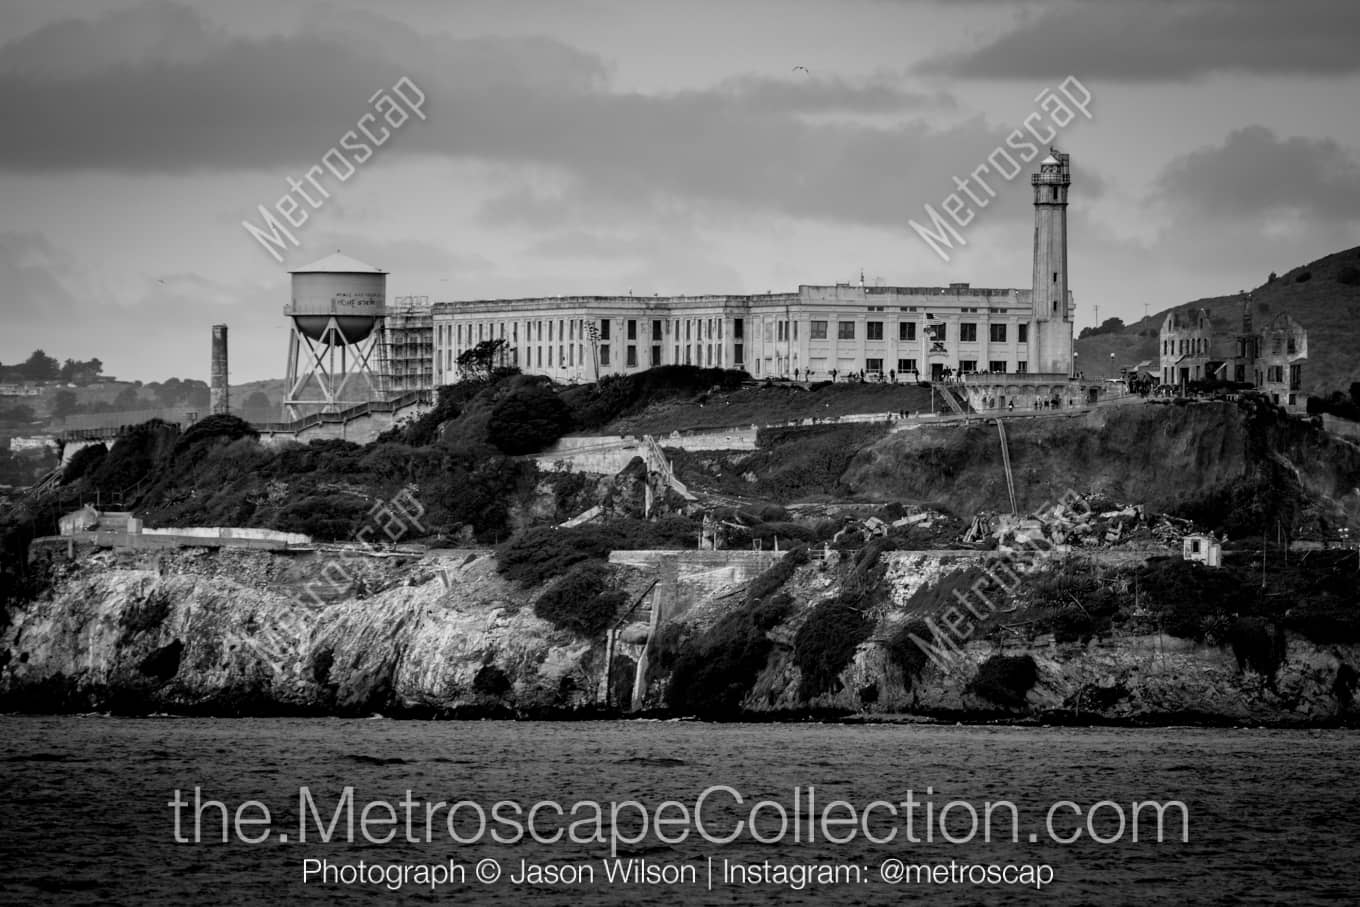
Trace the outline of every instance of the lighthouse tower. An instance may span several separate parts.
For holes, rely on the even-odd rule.
[[[1051,154],[1040,163],[1040,171],[1031,177],[1034,194],[1035,220],[1033,256],[1032,303],[1033,319],[1030,326],[1028,344],[1028,368],[1032,372],[1072,376],[1073,365],[1073,306],[1068,287],[1067,252],[1067,204],[1070,175],[1069,155],[1050,148]]]

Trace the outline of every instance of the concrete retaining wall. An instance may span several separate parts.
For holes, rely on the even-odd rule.
[[[221,527],[181,527],[177,528],[141,528],[141,535],[160,536],[190,539],[242,540],[268,542],[280,545],[303,545],[310,544],[312,540],[308,535],[299,533],[289,533],[257,528]]]
[[[1322,414],[1323,427],[1329,432],[1353,440],[1360,441],[1360,423],[1352,422],[1330,414]]]
[[[697,604],[725,594],[739,591],[749,582],[784,556],[785,552],[734,550],[641,550],[611,552],[609,562],[655,572],[673,580],[659,584],[653,594],[652,608],[658,612],[656,624],[682,615]]]

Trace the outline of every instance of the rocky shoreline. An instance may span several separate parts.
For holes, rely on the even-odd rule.
[[[303,609],[289,593],[308,574],[294,560],[265,552],[211,552],[197,548],[176,553],[96,552],[53,564],[49,590],[16,611],[0,638],[0,711],[30,713],[110,713],[120,715],[384,717],[415,720],[681,720],[696,714],[674,702],[675,664],[654,648],[642,683],[633,682],[642,646],[619,648],[612,671],[616,690],[637,689],[637,703],[614,691],[605,705],[606,642],[556,627],[534,615],[533,602],[542,590],[522,588],[498,575],[494,556],[486,549],[371,564],[363,593]],[[926,662],[913,675],[893,660],[890,640],[912,614],[916,594],[968,565],[953,555],[898,551],[883,554],[883,596],[862,641],[854,646],[824,692],[808,697],[796,654],[812,613],[853,583],[850,565],[805,564],[787,573],[788,608],[761,636],[768,648],[735,708],[704,719],[801,722],[1236,727],[1356,727],[1360,716],[1355,706],[1360,644],[1320,644],[1292,631],[1272,630],[1279,657],[1270,674],[1263,674],[1230,645],[1116,630],[1081,641],[1060,642],[1052,635],[968,641],[947,668]],[[693,606],[672,622],[693,639],[729,618],[750,581],[695,587]],[[996,661],[1028,662],[1029,684],[1000,704],[977,686],[981,670]]]

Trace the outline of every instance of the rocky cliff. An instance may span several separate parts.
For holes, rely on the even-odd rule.
[[[296,559],[297,555],[188,549],[172,553],[84,551],[73,561],[54,558],[49,591],[16,612],[0,639],[0,708],[7,710],[254,714],[265,713],[561,716],[594,714],[605,675],[605,642],[560,630],[533,615],[535,594],[503,580],[486,550],[444,551],[411,556]],[[854,583],[855,566],[815,561],[793,570],[784,582],[780,609],[758,629],[766,645],[750,683],[739,692],[742,711],[793,715],[821,709],[850,714],[1139,721],[1195,720],[1292,724],[1354,721],[1360,644],[1321,644],[1289,629],[1271,630],[1279,654],[1266,669],[1233,644],[1186,640],[1159,632],[1116,630],[1061,642],[1059,634],[1026,632],[1022,615],[965,639],[943,664],[901,652],[904,630],[919,615],[922,591],[976,565],[971,555],[891,551],[884,555],[876,596],[862,611],[864,632],[850,641],[847,660],[816,695],[809,695],[799,653],[815,611]],[[658,709],[674,701],[669,688],[676,659],[664,657],[660,642],[709,632],[739,607],[740,598],[728,589],[720,597],[687,603],[682,615],[656,632],[643,704]],[[1017,686],[982,682],[997,665],[1031,673]],[[632,659],[620,658],[614,667],[616,689],[631,687]],[[338,572],[346,581],[339,594],[323,594]],[[638,589],[646,578],[624,578]]]

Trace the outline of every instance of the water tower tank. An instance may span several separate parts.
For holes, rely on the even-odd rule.
[[[292,273],[291,299],[283,311],[291,321],[284,402],[286,419],[293,420],[316,413],[334,413],[387,397],[387,362],[384,326],[386,311],[386,272],[337,252]]]
[[[378,269],[337,252],[305,267],[292,271],[292,298],[284,313],[292,318],[297,330],[309,339],[331,345],[357,344],[368,337],[385,314],[386,273]]]

